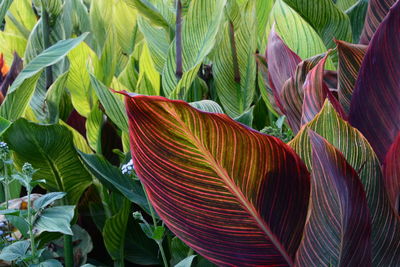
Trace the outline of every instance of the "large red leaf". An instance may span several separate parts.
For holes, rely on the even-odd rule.
[[[381,24],[375,34],[370,43],[362,64],[352,98],[349,118],[351,124],[362,132],[371,144],[375,151],[379,159],[383,162],[385,155],[400,129],[400,2],[397,2],[391,9],[388,15]]]
[[[347,115],[350,110],[350,105],[353,92],[361,65],[365,55],[367,48],[365,45],[353,44],[342,41],[336,40],[339,58],[339,63],[338,74],[339,82],[338,91],[339,101]]]
[[[199,253],[218,265],[264,266],[277,265],[291,265],[302,235],[308,204],[310,186],[309,175],[305,166],[296,154],[285,144],[277,138],[261,134],[235,122],[226,115],[202,112],[181,101],[173,101],[162,97],[132,96],[126,95],[126,102],[129,124],[131,147],[134,164],[139,177],[144,184],[150,200],[157,212],[172,232]]]
[[[399,216],[400,214],[400,131],[395,141],[390,148],[386,156],[385,161],[383,167],[385,186],[388,193],[389,199],[394,209]]]
[[[374,33],[389,11],[390,7],[397,1],[395,0],[369,0],[368,8],[366,16],[365,21],[364,27],[360,39],[360,44],[368,44],[372,38]]]
[[[301,58],[288,47],[278,35],[275,31],[273,26],[270,32],[268,40],[267,53],[267,59],[269,78],[270,85],[274,95],[274,97],[277,105],[281,110],[284,114],[284,110],[280,100],[280,95],[282,91],[284,83],[291,77],[295,74],[296,66],[301,62]]]
[[[342,153],[322,137],[313,131],[309,131],[312,150],[312,156],[313,168],[311,182],[311,199],[310,216],[306,224],[304,238],[297,253],[296,262],[298,266],[371,266],[371,228],[370,215],[365,192],[357,173],[347,162]]]

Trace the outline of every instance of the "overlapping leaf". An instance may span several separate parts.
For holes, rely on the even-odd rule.
[[[294,76],[287,80],[283,86],[282,91],[280,95],[280,99],[284,109],[289,124],[293,132],[296,133],[300,130],[301,124],[302,111],[304,96],[304,91],[303,86],[307,76],[311,69],[313,69],[323,57],[323,55],[317,55],[317,56],[307,59],[301,62],[296,68]]]
[[[215,40],[223,15],[223,10],[226,0],[199,0],[190,2],[189,9],[182,23],[182,55],[183,75],[180,80],[176,75],[176,60],[177,56],[176,51],[176,41],[174,40],[169,49],[167,58],[163,73],[162,85],[165,95],[175,98],[183,98],[197,74],[201,63],[214,46]]]
[[[35,86],[41,72],[44,68],[53,64],[59,61],[71,50],[84,40],[87,34],[82,34],[80,37],[61,41],[44,51],[29,63],[19,75],[9,89],[4,102],[0,108],[0,115],[7,119],[14,120],[23,115],[35,90]]]
[[[275,101],[278,107],[280,108],[282,113],[285,114],[285,110],[282,103],[281,104],[280,96],[283,90],[283,86],[286,81],[294,75],[297,65],[301,62],[301,58],[291,50],[287,46],[275,31],[273,26],[270,32],[268,41],[267,52],[267,60],[270,84],[271,88],[273,92]]]
[[[312,170],[312,162],[310,141],[307,132],[309,128],[322,136],[342,153],[346,160],[358,173],[367,196],[367,200],[371,215],[372,225],[372,260],[374,266],[390,266],[400,261],[400,248],[398,245],[400,241],[400,224],[393,211],[386,193],[382,177],[380,163],[373,150],[363,135],[356,129],[343,120],[335,111],[334,107],[326,100],[323,109],[312,121],[305,125],[293,140],[289,144],[298,154],[303,160],[309,169]]]
[[[352,44],[341,41],[336,41],[338,50],[339,60],[338,79],[339,77],[338,86],[338,95],[339,101],[346,113],[350,112],[350,105],[353,92],[360,68],[367,49],[367,47],[363,45]]]
[[[397,2],[390,11],[388,15],[379,27],[371,41],[367,52],[362,63],[352,98],[349,119],[351,124],[360,130],[372,145],[379,159],[383,162],[385,156],[390,146],[394,141],[400,129],[400,119],[398,115],[400,112],[400,36],[397,31],[400,27],[400,2]]]
[[[364,27],[364,23],[366,16],[369,1],[367,0],[359,0],[345,12],[348,16],[349,17],[352,30],[352,42],[355,43],[359,43],[360,38],[362,31]]]
[[[384,179],[387,192],[392,206],[397,214],[400,215],[400,160],[399,162],[400,156],[400,132],[394,142],[391,146],[386,156],[385,161],[383,167]]]
[[[130,125],[131,146],[135,168],[148,193],[149,198],[157,212],[171,231],[198,252],[217,264],[224,265],[235,265],[239,262],[250,266],[275,264],[280,265],[291,264],[295,252],[300,241],[308,205],[309,185],[309,176],[299,158],[278,139],[255,132],[233,121],[226,115],[200,112],[181,101],[172,101],[161,97],[127,96],[126,102]]]
[[[335,48],[334,38],[347,41],[351,41],[352,36],[349,18],[340,10],[339,10],[331,0],[322,0],[318,1],[308,0],[283,0],[296,11],[317,31],[328,48]]]
[[[312,149],[312,163],[313,168],[311,182],[312,186],[311,193],[311,213],[306,224],[304,237],[296,256],[296,265],[301,266],[371,266],[371,221],[365,193],[357,173],[346,161],[341,152],[319,135],[312,131],[309,132]]]
[[[372,38],[375,32],[378,28],[380,24],[389,12],[391,6],[393,6],[396,2],[396,0],[369,0],[369,2],[363,30],[360,39],[360,44],[368,44]]]

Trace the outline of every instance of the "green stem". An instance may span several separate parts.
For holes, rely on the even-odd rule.
[[[164,267],[168,267],[168,263],[164,250],[162,245],[162,241],[157,241],[158,246],[163,260]]]
[[[142,185],[144,191],[151,215],[153,221],[154,227],[155,229],[157,226],[157,221],[155,215],[155,213],[152,206],[147,194],[146,190],[143,184]],[[164,267],[168,267],[169,266],[168,263],[165,253],[164,249],[163,248],[162,241],[156,241],[157,244],[159,248],[163,261]]]
[[[43,1],[42,3],[42,30],[43,40],[44,50],[50,47],[50,34],[49,17],[48,13],[45,8]],[[53,81],[52,70],[51,66],[47,66],[45,70],[46,82],[46,89],[47,89],[52,85]]]
[[[64,235],[64,263],[65,267],[72,267],[74,266],[73,257],[73,253],[72,236],[70,235]]]
[[[8,175],[7,164],[4,164],[4,177],[5,181],[3,185],[4,185],[5,200],[6,204],[6,209],[10,208],[9,207],[9,203],[8,203],[11,197],[10,188],[10,184]]]
[[[32,189],[30,185],[29,185],[27,189],[28,197],[28,208],[27,206],[28,213],[29,231],[30,240],[32,257],[35,264],[37,260],[36,257],[36,247],[34,238],[33,227],[34,222],[33,221],[31,211],[31,204],[32,206],[31,199],[31,193]]]

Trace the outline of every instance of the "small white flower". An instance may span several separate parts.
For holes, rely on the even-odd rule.
[[[121,169],[122,173],[125,174],[129,175],[133,174],[134,168],[134,167],[133,163],[132,158],[128,163],[122,166]]]

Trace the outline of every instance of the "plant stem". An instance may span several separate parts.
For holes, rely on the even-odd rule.
[[[36,247],[34,238],[33,227],[33,223],[34,223],[32,218],[31,209],[32,208],[31,205],[32,205],[31,200],[31,193],[32,189],[30,185],[29,184],[27,189],[28,197],[28,208],[27,206],[28,214],[29,233],[30,239],[31,249],[32,257],[35,264],[37,260],[36,257]]]
[[[67,267],[72,267],[74,266],[73,257],[73,253],[72,236],[70,235],[64,235],[64,265]]]
[[[162,245],[162,241],[157,241],[157,243],[159,247],[160,252],[163,260],[164,267],[168,267],[168,261],[167,261],[165,253]]]
[[[147,192],[143,184],[144,183],[141,183],[144,191],[151,215],[153,222],[154,228],[158,227],[157,226],[157,221],[155,217],[155,213],[151,204],[150,200],[149,200]],[[166,258],[166,256],[163,248],[162,241],[156,241],[157,244],[159,248],[163,261],[164,267],[169,267],[168,262]]]
[[[7,210],[9,207],[9,203],[8,203],[11,197],[10,188],[9,178],[8,175],[7,164],[4,164],[4,176],[5,182],[3,183],[5,196],[6,208]]]
[[[42,3],[42,30],[43,40],[44,50],[50,47],[50,34],[49,17],[48,13],[45,8],[43,1]],[[46,90],[52,85],[53,81],[52,73],[52,69],[51,66],[47,66],[45,70],[46,84]]]
[[[176,77],[181,80],[183,73],[182,52],[182,5],[180,0],[177,0],[176,27]]]

